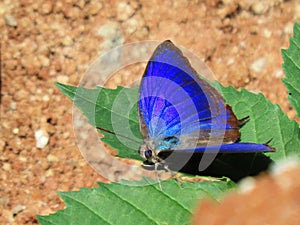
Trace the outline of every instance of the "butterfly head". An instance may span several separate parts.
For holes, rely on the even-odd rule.
[[[141,157],[145,158],[147,164],[154,164],[159,163],[163,161],[159,156],[160,151],[165,150],[172,150],[176,149],[176,147],[180,142],[178,138],[174,136],[170,136],[172,137],[159,138],[155,139],[151,138],[146,139],[142,145],[140,147],[138,151]]]
[[[141,145],[138,151],[141,157],[147,160],[146,161],[145,163],[149,164],[147,165],[152,165],[157,163],[161,161],[160,160],[158,156],[156,155],[155,151],[148,147],[147,143],[145,143]]]

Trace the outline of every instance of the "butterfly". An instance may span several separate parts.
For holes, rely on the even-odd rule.
[[[190,63],[180,50],[171,41],[167,40],[160,44],[155,50],[146,67],[141,83],[139,91],[138,108],[140,127],[143,139],[143,143],[140,147],[138,151],[141,157],[145,159],[144,165],[161,165],[168,166],[168,161],[176,162],[178,171],[194,155],[203,157],[206,154],[216,156],[222,154],[251,153],[271,152],[276,150],[267,144],[260,144],[239,142],[240,136],[240,128],[248,119],[248,117],[238,120],[230,106],[226,104],[224,99],[219,92],[206,81],[198,76],[197,72],[193,69]],[[209,162],[213,161],[212,157]]]

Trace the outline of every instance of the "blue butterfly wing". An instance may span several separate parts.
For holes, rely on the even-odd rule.
[[[182,52],[169,41],[166,41],[159,45],[149,61],[142,79],[140,88],[139,105],[139,110],[141,129],[144,138],[150,137],[155,138],[161,138],[173,136],[191,135],[196,132],[195,138],[199,139],[202,143],[208,140],[208,136],[212,129],[216,131],[220,130],[220,137],[224,139],[224,128],[226,129],[225,142],[231,142],[235,141],[240,137],[239,128],[239,123],[235,116],[232,112],[230,107],[226,105],[222,96],[204,80],[200,79],[196,72],[192,67],[186,57],[183,56]],[[218,132],[214,135],[218,137]]]
[[[239,139],[240,135],[239,129],[241,124],[232,111],[230,106],[227,106],[222,96],[211,86],[205,81],[199,78],[196,71],[192,67],[187,58],[183,56],[182,52],[170,41],[165,41],[157,47],[148,63],[141,82],[138,105],[141,130],[143,138],[153,141],[155,150],[177,150],[188,151],[189,147],[189,142],[191,142],[191,149],[198,152],[202,152],[207,149],[207,145],[211,136],[220,143],[225,143],[217,146],[220,152],[257,152],[272,151],[267,145],[247,143],[232,143]],[[166,137],[177,137],[181,140],[185,140],[183,144],[179,142],[175,144],[170,145],[164,142]]]
[[[259,144],[243,142],[236,142],[238,143],[226,144],[219,145],[213,146],[199,146],[195,148],[190,148],[180,150],[176,150],[176,153],[180,154],[181,153],[185,154],[188,153],[192,154],[193,153],[205,153],[203,152],[210,153],[248,153],[267,152],[274,151],[276,150],[272,147],[271,147],[266,144]],[[174,152],[174,150],[163,150],[158,153],[162,155],[163,155],[168,152]]]

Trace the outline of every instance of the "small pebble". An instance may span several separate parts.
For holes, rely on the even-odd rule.
[[[261,15],[265,13],[269,10],[269,5],[266,3],[268,2],[264,2],[258,1],[254,3],[251,7],[252,10],[254,14]]]
[[[58,77],[57,75],[56,81],[60,83],[68,83],[69,81],[69,77],[65,75],[59,75]]]
[[[52,169],[48,169],[45,174],[45,177],[48,177],[46,178],[54,176],[54,171]]]
[[[36,147],[40,149],[42,149],[48,144],[49,140],[49,136],[46,131],[40,129],[35,131]]]
[[[12,110],[16,110],[17,109],[17,105],[15,101],[12,101],[10,104],[10,109]]]
[[[126,22],[126,24],[125,29],[126,33],[131,34],[135,32],[136,31],[139,24],[140,23],[136,20],[138,19],[132,18],[130,19]]]
[[[265,67],[266,61],[266,59],[262,57],[256,60],[252,63],[251,68],[254,72],[259,73],[263,71]]]
[[[6,25],[13,27],[17,27],[17,20],[11,15],[5,15],[5,21]]]
[[[62,42],[64,46],[71,46],[73,44],[73,40],[70,36],[66,36],[63,40]]]
[[[18,134],[19,132],[19,128],[14,128],[12,132],[14,133],[12,134]]]
[[[27,158],[25,157],[20,156],[18,159],[19,159],[19,161],[23,162],[27,162]]]
[[[284,34],[286,34],[291,35],[293,32],[293,28],[294,24],[291,22],[289,22],[285,25],[284,30]]]
[[[47,102],[50,100],[50,96],[46,94],[46,96],[45,94],[42,98],[42,101]]]
[[[263,32],[264,37],[269,38],[272,36],[272,32],[270,30],[266,29],[264,29]]]
[[[6,171],[11,171],[11,164],[9,163],[3,163],[2,169]]]
[[[227,65],[231,65],[235,63],[235,59],[233,58],[229,58],[227,61]]]
[[[39,55],[39,60],[42,67],[48,67],[50,64],[50,59],[47,57],[43,55],[41,55],[40,57]]]
[[[134,9],[129,2],[120,2],[119,4],[118,2],[117,9],[117,19],[121,21],[125,21],[131,17],[134,13],[135,11]]]
[[[274,74],[274,77],[279,78],[280,78],[284,77],[284,73],[282,69],[277,69],[279,70],[275,70],[273,74]]]
[[[25,208],[26,210],[26,206],[24,205],[19,205],[15,206],[12,210],[13,215],[16,215],[23,211]]]
[[[48,162],[58,162],[59,160],[60,159],[56,156],[52,154],[49,154],[47,157]]]

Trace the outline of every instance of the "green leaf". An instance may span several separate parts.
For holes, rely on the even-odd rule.
[[[295,36],[290,39],[290,47],[286,50],[282,50],[282,55],[284,62],[283,67],[286,77],[282,79],[283,82],[287,88],[290,94],[289,99],[290,102],[297,112],[297,115],[300,119],[300,23],[296,23],[294,26],[294,35]]]
[[[142,138],[139,129],[137,102],[138,90],[137,88],[133,89],[119,87],[116,89],[107,89],[103,88],[89,89],[71,86],[59,83],[56,83],[56,85],[62,93],[69,97],[88,119],[89,123],[94,126],[100,127],[107,130],[116,132],[116,133],[126,137],[124,138],[116,135],[101,131],[104,135],[102,141],[115,149],[120,150],[118,156],[122,158],[129,158],[141,160],[141,157],[137,154],[137,150],[142,142]],[[130,139],[126,138],[127,137],[132,138]],[[132,146],[131,148],[127,146]]]
[[[229,181],[203,182],[197,182],[193,183],[187,182],[183,182],[181,188],[175,179],[161,182],[163,191],[160,190],[158,184],[150,184],[154,182],[146,178],[141,181],[137,181],[125,182],[128,184],[142,186],[128,186],[124,184],[113,183],[109,184],[99,183],[99,187],[91,189],[81,189],[77,192],[60,193],[61,198],[66,202],[66,209],[59,211],[52,215],[46,216],[38,216],[39,223],[42,225],[59,225],[78,224],[82,225],[99,224],[111,224],[115,225],[120,224],[138,224],[142,225],[159,224],[166,224],[179,225],[188,224],[194,208],[200,199],[209,197],[218,201],[226,191],[235,187],[234,183]],[[149,185],[143,185],[146,181]]]

